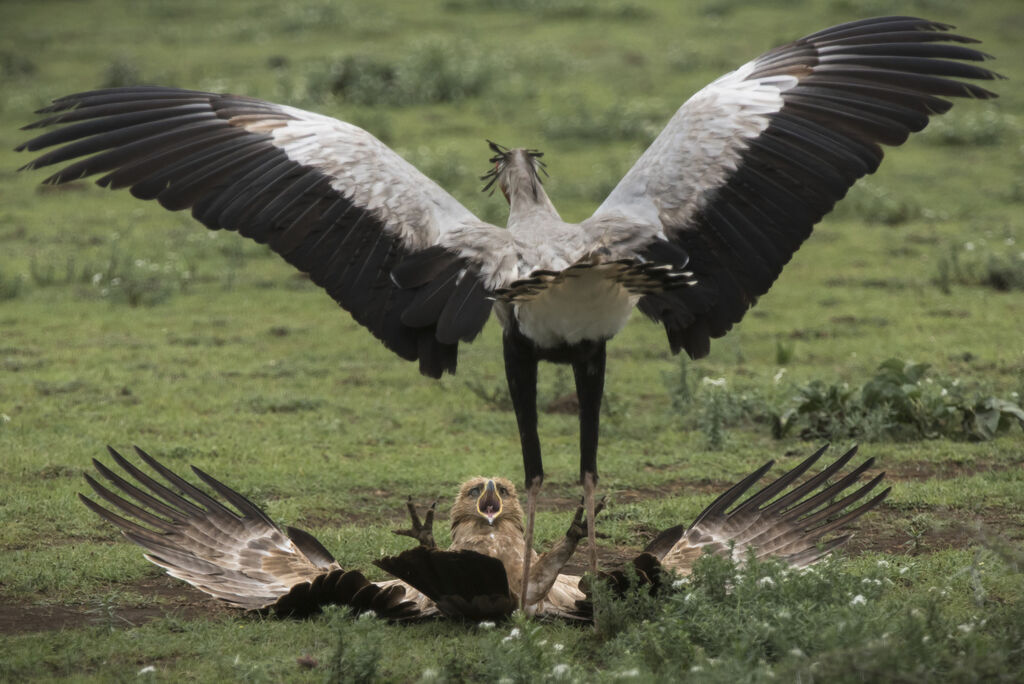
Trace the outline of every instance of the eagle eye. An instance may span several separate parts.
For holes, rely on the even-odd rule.
[[[482,485],[477,485],[479,486],[474,487],[467,492],[467,497],[475,498],[479,497],[482,492]]]
[[[508,496],[508,489],[503,486],[499,485],[498,488],[499,494],[502,496]]]

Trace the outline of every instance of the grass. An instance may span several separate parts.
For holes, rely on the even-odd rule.
[[[490,140],[544,149],[550,194],[566,220],[585,219],[684,98],[739,62],[795,36],[890,8],[872,0],[777,2],[398,2],[258,1],[242,7],[194,2],[13,1],[0,4],[0,57],[0,516],[0,625],[0,679],[128,679],[147,667],[160,680],[315,680],[372,677],[392,681],[533,678],[656,680],[691,672],[702,680],[937,678],[1011,680],[1021,669],[1021,432],[1015,425],[987,440],[881,436],[861,449],[889,474],[895,488],[882,510],[862,522],[847,556],[815,573],[797,576],[766,565],[755,575],[712,564],[656,606],[642,600],[605,606],[618,635],[556,624],[509,623],[490,629],[444,623],[399,628],[335,611],[307,622],[264,620],[218,610],[166,578],[75,500],[91,458],[137,443],[180,470],[192,462],[244,492],[280,522],[310,529],[347,566],[375,572],[370,560],[407,546],[389,531],[403,521],[404,498],[447,501],[459,481],[478,472],[519,477],[521,466],[514,418],[503,400],[499,330],[493,322],[460,356],[459,375],[434,383],[386,351],[316,288],[261,247],[87,183],[41,188],[41,173],[15,174],[27,158],[13,153],[33,110],[53,97],[109,83],[140,81],[243,93],[315,109],[367,127],[430,174],[485,220],[504,221],[503,200],[479,192]],[[1024,382],[1018,255],[1024,236],[1021,202],[1022,20],[1012,4],[914,0],[905,10],[952,22],[997,57],[999,101],[957,103],[943,127],[910,140],[826,219],[756,308],[704,360],[683,365],[668,353],[663,332],[637,317],[609,347],[608,402],[602,423],[601,484],[611,502],[602,524],[607,552],[637,551],[655,531],[693,518],[719,489],[770,458],[790,466],[816,446],[792,431],[777,441],[766,407],[791,408],[808,385],[863,388],[890,357],[928,366],[929,377],[957,383],[967,399],[995,397],[1019,404]],[[542,546],[563,533],[576,499],[577,418],[558,407],[571,384],[562,368],[541,370],[542,432],[548,477],[537,532]],[[379,73],[434,65],[435,81],[420,72],[379,97],[330,91],[322,77],[345,63],[365,66],[357,82],[374,94]]]

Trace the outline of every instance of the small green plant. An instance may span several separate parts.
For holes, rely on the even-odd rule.
[[[1012,400],[979,396],[968,398],[960,382],[928,379],[929,365],[890,359],[881,364],[872,378],[858,389],[845,384],[829,384],[817,379],[797,389],[797,405],[773,417],[773,435],[779,439],[799,427],[801,437],[810,440],[861,439],[867,441],[905,441],[943,437],[953,439],[988,440],[1018,424],[1024,429],[1024,409]]]
[[[24,278],[21,274],[8,276],[0,271],[0,301],[11,300],[20,296],[24,290]]]
[[[673,377],[666,376],[664,380],[670,396],[673,408],[681,413],[687,410],[694,398],[694,388],[689,376],[691,363],[689,357],[685,354],[679,354],[678,359],[678,373]]]
[[[334,609],[330,625],[335,631],[335,646],[328,665],[329,669],[326,679],[330,684],[361,684],[377,681],[377,674],[382,653],[381,639],[373,633],[379,625],[373,614],[368,612],[353,620],[348,615],[348,609]]]
[[[787,342],[780,337],[776,339],[775,358],[776,365],[785,366],[792,362],[794,357],[795,345],[793,342]]]
[[[499,629],[494,629],[491,638],[497,642],[487,649],[481,672],[474,678],[478,681],[503,681],[526,684],[539,681],[564,679],[571,681],[581,673],[567,662],[562,644],[550,640],[541,624],[517,612]]]

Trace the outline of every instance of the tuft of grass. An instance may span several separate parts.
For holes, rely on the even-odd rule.
[[[10,50],[0,50],[0,78],[7,79],[14,79],[32,76],[37,72],[38,68],[35,62],[26,56]]]
[[[1020,126],[1016,116],[1002,112],[993,106],[974,108],[967,111],[956,111],[937,118],[929,124],[922,137],[933,145],[961,147],[974,146],[990,146],[1011,143],[1019,137]]]
[[[542,115],[542,132],[550,138],[582,140],[616,140],[631,141],[646,145],[653,141],[664,125],[666,118],[666,109],[661,102],[633,100],[600,107],[581,99],[559,106],[557,110],[547,110]]]
[[[1005,238],[1003,250],[994,249],[971,241],[949,246],[937,261],[936,272],[932,280],[944,294],[950,294],[953,283],[958,285],[987,287],[1000,292],[1024,291],[1024,250],[1018,249],[1015,238]]]
[[[133,59],[126,57],[118,57],[109,63],[101,74],[99,88],[110,88],[143,85],[145,81],[142,75],[142,70]]]
[[[861,179],[850,191],[846,198],[839,202],[834,212],[837,216],[853,218],[875,225],[895,226],[907,223],[929,215],[912,196],[901,193],[895,193],[886,187],[868,180]]]
[[[451,11],[508,11],[528,14],[532,17],[539,17],[563,19],[577,19],[599,17],[639,20],[650,18],[653,13],[649,8],[633,2],[613,1],[563,0],[446,0],[444,4],[445,9]]]
[[[457,102],[483,94],[490,85],[493,65],[490,58],[467,43],[441,38],[430,38],[415,42],[398,60],[386,60],[366,55],[350,55],[312,72],[308,79],[308,96],[316,102],[336,98],[344,102],[364,106],[386,105],[403,107],[427,104]]]

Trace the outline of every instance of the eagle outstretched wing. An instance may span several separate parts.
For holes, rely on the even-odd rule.
[[[434,377],[456,370],[458,341],[470,341],[480,332],[490,313],[495,272],[513,252],[507,232],[481,220],[374,136],[351,124],[303,110],[247,97],[160,87],[133,87],[91,91],[59,98],[38,113],[46,116],[25,128],[60,127],[19,145],[18,150],[34,151],[59,146],[25,165],[26,169],[69,163],[45,180],[55,185],[102,173],[97,184],[115,189],[128,187],[137,198],[154,199],[169,210],[191,209],[192,215],[209,229],[229,229],[269,246],[325,290],[362,325],[402,358],[419,361],[421,373]]]
[[[797,480],[818,461],[828,447],[824,446],[798,465],[741,502],[736,504],[775,463],[770,461],[730,488],[707,507],[689,527],[678,526],[665,530],[649,543],[644,552],[660,562],[661,567],[685,574],[690,571],[694,562],[705,553],[728,555],[742,563],[752,550],[756,558],[777,558],[794,567],[803,567],[813,564],[850,539],[851,532],[829,539],[828,535],[843,528],[880,504],[888,495],[891,488],[885,489],[866,502],[859,503],[875,489],[884,477],[884,471],[855,489],[865,471],[873,466],[874,458],[869,459],[834,483],[830,481],[857,453],[856,446],[815,475],[798,484]]]
[[[108,447],[111,457],[130,479],[123,478],[97,460],[93,461],[98,473],[120,492],[120,496],[86,473],[85,479],[98,496],[121,513],[115,513],[80,493],[79,498],[91,510],[118,527],[126,538],[148,550],[145,557],[171,575],[232,606],[252,610],[271,610],[282,615],[301,616],[317,612],[327,604],[348,605],[360,611],[372,610],[383,617],[398,620],[431,616],[438,613],[431,600],[405,583],[394,581],[371,583],[358,571],[342,569],[332,555],[311,534],[295,528],[280,529],[262,510],[246,498],[194,466],[193,472],[238,512],[169,470],[136,446],[137,455],[167,482],[166,486]]]
[[[708,354],[710,339],[724,335],[769,288],[817,222],[842,198],[857,179],[876,170],[883,156],[881,145],[898,145],[926,126],[930,116],[948,111],[951,97],[992,98],[997,95],[963,79],[993,80],[1001,76],[974,64],[990,57],[964,45],[978,41],[948,32],[951,26],[919,18],[894,16],[862,20],[835,26],[774,49],[714,81],[688,99],[589,220],[583,223],[597,236],[624,222],[652,228],[647,232],[633,230],[634,237],[644,239],[621,256],[643,256],[653,261],[669,245],[686,253],[696,286],[643,296],[639,309],[665,326],[673,352],[685,349],[694,359]]]

